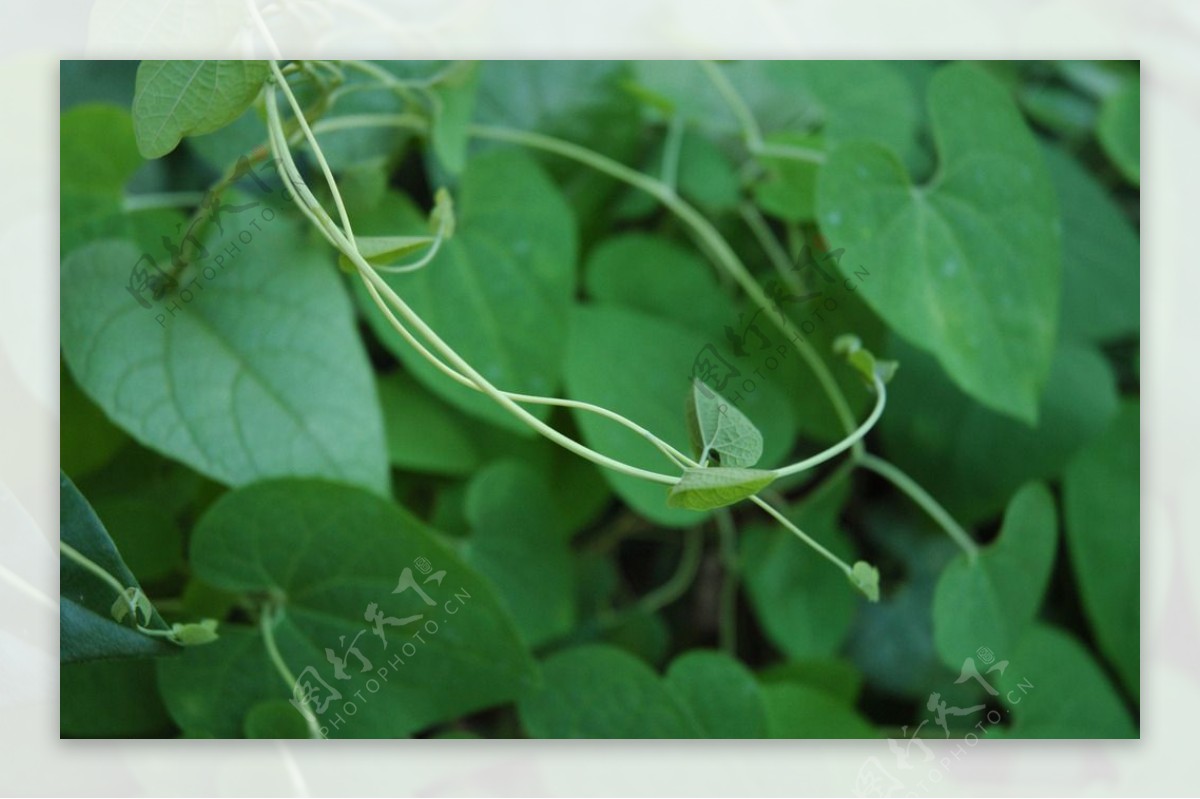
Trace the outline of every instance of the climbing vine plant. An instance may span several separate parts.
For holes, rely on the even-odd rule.
[[[1127,64],[1029,64],[167,61],[107,66],[62,117],[63,734],[73,735],[303,736],[894,737],[930,718],[936,735],[970,731],[966,709],[1002,708],[994,735],[1136,735],[1138,299],[1136,129],[1094,128],[1138,73]],[[1045,684],[1046,705],[993,699]],[[897,712],[885,694],[917,701],[918,717]]]

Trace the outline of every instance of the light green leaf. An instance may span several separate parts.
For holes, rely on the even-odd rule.
[[[448,77],[438,85],[436,93],[440,106],[432,124],[431,137],[434,151],[442,165],[452,174],[460,173],[465,165],[469,138],[468,132],[475,104],[480,71],[478,63],[465,62],[456,66]]]
[[[524,695],[517,705],[522,724],[531,736],[537,738],[698,738],[704,733],[682,702],[645,663],[614,647],[601,645],[587,645],[557,653],[542,663],[542,683]]]
[[[804,222],[814,220],[816,212],[816,180],[820,164],[815,160],[804,160],[793,157],[759,154],[758,159],[765,172],[762,178],[754,184],[753,193],[755,203],[765,212],[788,222]],[[769,145],[806,149],[821,154],[825,148],[821,137],[783,132],[769,137],[767,141]]]
[[[363,485],[383,494],[387,487],[386,457],[379,408],[366,355],[354,328],[350,305],[325,254],[308,245],[295,224],[278,215],[268,222],[264,217],[249,243],[237,243],[238,230],[227,224],[225,237],[207,240],[209,256],[180,280],[180,290],[143,309],[128,289],[142,254],[128,242],[98,242],[76,252],[63,264],[61,334],[65,359],[82,388],[112,419],[142,443],[223,483],[237,485],[270,476],[325,476]]]
[[[133,116],[138,149],[145,158],[158,158],[172,151],[183,137],[214,132],[237,119],[256,97],[270,74],[268,61],[222,60],[192,61],[172,60],[168,61],[143,61],[138,68],[133,105]]]
[[[462,416],[430,394],[405,373],[399,371],[379,379],[378,385],[387,438],[389,458],[393,466],[405,470],[442,475],[461,476],[470,474],[479,466],[481,459],[479,446]]]
[[[767,639],[784,655],[794,658],[828,657],[836,652],[848,635],[859,599],[847,586],[845,575],[789,531],[778,525],[768,526],[755,525],[747,528],[742,535],[740,556],[750,606]],[[843,559],[853,559],[853,552],[837,521],[841,509],[848,497],[848,483],[793,508],[785,515],[807,534]]]
[[[1127,80],[1119,90],[1107,98],[1102,105],[1097,126],[1097,135],[1104,150],[1126,179],[1136,186],[1140,185],[1140,127],[1141,123],[1140,76],[1136,75]]]
[[[469,484],[466,502],[466,515],[472,529],[464,554],[465,559],[494,584],[513,616],[524,640],[532,647],[569,632],[575,623],[573,568],[567,535],[556,525],[550,487],[532,467],[516,461],[500,461],[492,464],[476,474]]]
[[[730,505],[755,494],[775,480],[775,475],[772,471],[731,467],[686,468],[682,477],[670,490],[667,499],[668,506],[702,511]]]
[[[638,233],[626,233],[605,239],[591,250],[585,268],[585,285],[591,299],[621,305],[707,333],[717,330],[737,316],[733,305],[718,285],[713,269],[697,255],[662,237]]]
[[[1102,186],[1064,150],[1047,146],[1043,150],[1045,162],[1058,194],[1063,221],[1063,283],[1060,325],[1063,337],[1085,342],[1103,342],[1138,333],[1140,321],[1140,252],[1138,235],[1126,216]]]
[[[870,602],[878,602],[880,597],[879,586],[880,575],[878,569],[866,561],[857,561],[852,568],[852,572],[849,576],[850,582],[867,597]]]
[[[226,591],[276,598],[282,614],[272,629],[282,660],[297,679],[315,682],[318,677],[342,697],[315,713],[330,737],[404,737],[432,725],[513,699],[531,674],[532,664],[509,617],[489,584],[415,519],[400,509],[361,489],[318,481],[265,481],[223,496],[200,520],[192,538],[191,562],[198,577]],[[185,653],[160,667],[161,686],[173,719],[186,730],[223,738],[240,735],[244,718],[259,701],[291,699],[293,689],[271,664],[260,631],[227,626],[218,642]],[[344,680],[337,677],[325,650],[345,659]],[[355,644],[369,666],[347,651]],[[382,613],[381,638],[372,623]],[[322,699],[333,693],[322,688]]]
[[[860,338],[851,334],[845,334],[834,340],[833,348],[836,353],[846,358],[849,363],[858,373],[868,387],[874,389],[875,378],[886,384],[892,379],[898,367],[898,362],[877,360],[871,351],[863,347]]]
[[[1047,588],[1057,545],[1057,521],[1053,497],[1041,484],[1028,484],[1017,493],[1009,504],[998,539],[981,550],[973,562],[964,554],[948,565],[938,583],[933,604],[935,644],[944,664],[956,669],[981,646],[1000,653],[1014,652],[1032,623]]]
[[[1140,450],[1139,403],[1124,402],[1110,429],[1077,455],[1066,471],[1062,485],[1068,549],[1086,615],[1095,634],[1100,649],[1113,664],[1125,687],[1136,699],[1140,692],[1140,590],[1139,573],[1140,551]]]
[[[495,150],[473,157],[463,172],[454,239],[445,242],[434,260],[416,273],[381,275],[442,338],[489,380],[504,390],[541,395],[555,394],[560,384],[566,337],[567,310],[575,290],[576,237],[570,208],[546,175],[529,159],[513,150]],[[523,434],[529,429],[490,399],[451,380],[426,361],[394,330],[356,279],[360,304],[377,335],[420,382],[444,399],[472,415]],[[404,235],[427,232],[427,224],[408,202],[391,194],[362,225],[363,234]],[[531,407],[530,412],[545,419],[547,408]]]
[[[738,661],[723,653],[703,650],[694,650],[681,655],[672,662],[665,675],[666,685],[682,702],[699,724],[703,737],[720,739],[763,738],[766,731],[766,713],[760,689],[751,672]]]
[[[766,684],[761,688],[767,711],[768,738],[806,738],[837,739],[856,738],[876,738],[880,735],[869,723],[850,708],[824,692],[808,686],[788,682]]]
[[[999,695],[995,699],[1006,713],[1012,713],[1012,726],[1004,732],[1010,738],[1138,738],[1139,731],[1124,704],[1104,673],[1081,643],[1067,633],[1049,625],[1039,624],[1030,628],[1020,644],[1011,655],[997,650],[997,656],[1009,660],[1001,675],[994,672],[983,676],[994,684]]]
[[[1056,353],[1049,382],[1040,403],[1039,422],[1035,428],[983,408],[955,387],[931,357],[895,341],[888,354],[903,363],[903,373],[889,386],[888,408],[880,423],[888,457],[925,486],[937,486],[936,497],[960,522],[973,523],[998,513],[1018,487],[1028,481],[1057,478],[1075,452],[1105,429],[1117,409],[1116,380],[1109,365],[1099,352],[1076,344],[1063,343]]]
[[[620,413],[684,452],[690,446],[685,415],[681,411],[681,398],[685,396],[698,361],[717,351],[731,367],[736,358],[725,349],[718,330],[712,336],[613,305],[577,307],[572,313],[566,369],[567,393],[572,399],[594,403]],[[764,435],[763,464],[774,465],[787,454],[795,437],[794,423],[783,391],[769,379],[755,378],[743,361],[742,379],[730,382],[724,393]],[[650,443],[618,424],[589,413],[575,412],[574,416],[588,446],[624,462],[663,473],[678,473],[673,464]],[[663,500],[663,487],[605,469],[601,471],[617,493],[639,513],[658,523],[674,527],[692,526],[701,518],[691,511],[669,507]]]
[[[386,266],[394,264],[404,257],[428,250],[435,238],[431,236],[356,236],[355,242],[360,253],[368,263],[377,266]],[[353,273],[356,266],[344,255],[339,255],[339,264],[345,271]]]
[[[728,467],[753,467],[761,457],[763,449],[762,435],[750,420],[734,405],[699,380],[694,378],[690,400],[687,404],[687,419],[697,460],[702,463],[708,461],[715,452],[719,457],[719,464]]]
[[[1037,402],[1049,374],[1054,347],[1060,280],[1058,217],[1054,192],[1035,141],[1004,89],[976,67],[956,65],[941,69],[929,86],[929,107],[941,161],[938,175],[929,186],[915,187],[897,157],[878,146],[854,142],[835,149],[819,173],[818,204],[821,231],[833,246],[846,248],[855,261],[870,265],[872,277],[861,284],[861,295],[896,332],[937,357],[954,381],[981,404],[1031,424],[1037,420]]]
[[[136,579],[127,568],[107,532],[91,507],[64,473],[60,478],[60,533],[62,542],[105,571],[125,588],[126,592],[119,594],[114,587],[66,555],[60,555],[60,657],[63,663],[88,660],[171,654],[175,648],[161,639],[144,635],[133,628],[134,605],[141,618],[136,620],[149,628],[166,629],[165,623],[145,598]],[[120,602],[129,612],[117,620],[112,613],[114,602]]]

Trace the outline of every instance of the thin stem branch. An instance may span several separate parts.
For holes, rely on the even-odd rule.
[[[874,376],[874,383],[877,400],[874,408],[868,419],[861,424],[857,429],[836,444],[817,454],[788,466],[775,470],[775,474],[780,477],[797,473],[816,466],[829,460],[850,448],[856,446],[873,427],[882,415],[886,405],[886,386],[878,376]]]
[[[856,455],[855,461],[863,467],[885,478],[907,495],[933,519],[966,553],[970,561],[974,561],[978,555],[978,546],[970,536],[938,502],[919,484],[896,466],[887,461],[867,453]]]
[[[852,575],[852,568],[829,550],[809,536],[777,510],[760,497],[752,495],[749,499],[765,511],[786,528],[840,569],[849,577]]]
[[[282,657],[274,637],[274,629],[278,621],[282,619],[282,611],[271,604],[262,609],[260,616],[260,628],[269,658],[291,692],[294,699],[298,697],[301,713],[307,724],[311,738],[320,739],[325,737],[321,732],[320,725],[304,693],[296,691],[296,679]]]

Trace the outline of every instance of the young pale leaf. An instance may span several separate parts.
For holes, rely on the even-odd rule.
[[[210,643],[218,639],[217,628],[217,621],[213,619],[205,619],[197,623],[177,623],[172,626],[173,640],[184,646],[192,646]]]
[[[835,352],[845,357],[852,367],[860,374],[867,386],[873,389],[875,377],[885,384],[892,379],[898,367],[898,362],[877,360],[871,351],[864,348],[860,339],[856,336],[849,334],[845,334],[834,340],[833,347]]]
[[[133,105],[133,117],[138,149],[145,158],[158,158],[172,151],[183,137],[214,132],[237,119],[257,96],[270,71],[267,61],[223,60],[143,61],[138,68]]]
[[[941,161],[935,181],[917,188],[896,154],[867,142],[849,142],[834,149],[818,175],[817,204],[821,231],[830,242],[852,253],[854,262],[869,265],[871,275],[858,292],[897,333],[937,357],[954,381],[983,405],[1031,424],[1037,420],[1038,400],[1049,374],[1055,344],[1060,282],[1060,225],[1054,188],[1043,165],[1040,148],[1005,89],[978,67],[952,64],[935,74],[928,91],[931,122]]]
[[[732,467],[686,468],[683,477],[669,491],[667,504],[671,507],[703,511],[730,505],[755,494],[775,480],[775,474],[771,471]]]
[[[388,266],[407,256],[426,250],[435,241],[433,236],[357,236],[355,241],[361,254],[368,263],[377,266]],[[339,264],[344,271],[353,273],[356,267],[343,253],[339,258]]]
[[[1014,496],[1008,507],[998,539],[980,552],[974,561],[962,554],[946,568],[937,585],[933,608],[935,645],[944,663],[955,670],[982,645],[1001,653],[1014,651],[1033,621],[1046,590],[1053,565],[1058,533],[1054,499],[1042,484],[1028,484]]]
[[[272,628],[279,655],[299,683],[289,686],[271,664],[261,631],[227,624],[217,642],[201,647],[187,647],[181,656],[161,665],[160,685],[171,715],[185,731],[219,737],[240,736],[245,716],[261,701],[294,699],[294,689],[315,688],[314,711],[329,737],[403,737],[432,725],[513,700],[532,676],[533,663],[493,586],[432,532],[399,507],[359,488],[321,481],[263,481],[222,496],[199,521],[192,537],[191,560],[195,575],[211,585],[234,593],[277,597],[282,609]],[[358,691],[371,698],[358,704],[353,719],[346,716],[343,703]],[[341,678],[331,665],[330,653],[345,662]],[[340,711],[344,723],[333,723]]]
[[[864,561],[857,561],[852,568],[849,578],[852,584],[866,596],[870,602],[879,602],[879,572],[877,568]]]
[[[698,379],[693,378],[691,396],[686,408],[689,431],[698,458],[702,463],[716,453],[722,466],[745,468],[753,467],[761,458],[763,449],[763,437],[755,425],[734,405]]]

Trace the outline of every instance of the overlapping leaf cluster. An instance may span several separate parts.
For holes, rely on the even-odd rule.
[[[401,259],[431,239],[427,218],[441,186],[454,197],[455,231],[425,268],[383,279],[488,380],[507,391],[564,397],[609,408],[704,462],[671,491],[593,466],[532,435],[492,401],[446,378],[403,339],[290,201],[266,158],[266,132],[257,100],[270,73],[265,62],[64,63],[61,157],[63,539],[148,601],[144,610],[114,617],[112,587],[63,561],[62,734],[77,736],[338,736],[895,737],[928,719],[927,698],[1004,709],[995,736],[1122,737],[1137,735],[1139,476],[1138,69],[1126,64],[723,63],[377,63],[394,88],[338,63],[294,64],[299,88],[359,236],[381,264]],[[539,133],[580,145],[657,179],[706,215],[824,358],[844,336],[900,364],[873,448],[918,480],[979,542],[963,552],[888,483],[841,465],[772,482],[770,470],[838,440],[845,432],[809,366],[653,198],[573,161],[474,136],[483,127]],[[770,488],[790,519],[839,559],[878,563],[882,601],[870,605],[810,549],[752,506],[713,509],[711,481],[741,469],[740,496]],[[624,463],[662,471],[663,454],[633,431],[595,414],[535,405],[530,413]],[[137,629],[217,618],[217,641],[184,649]],[[319,714],[295,702],[292,679],[311,666],[342,697]],[[727,367],[719,399],[705,402],[691,383],[700,357]],[[853,367],[833,372],[854,413],[866,414],[873,400]],[[805,248],[845,253],[824,271],[790,269]],[[986,676],[1000,693],[960,678],[966,661],[1007,666]],[[1019,705],[1002,699],[1025,681],[1036,686]],[[411,114],[419,125],[361,124]]]

